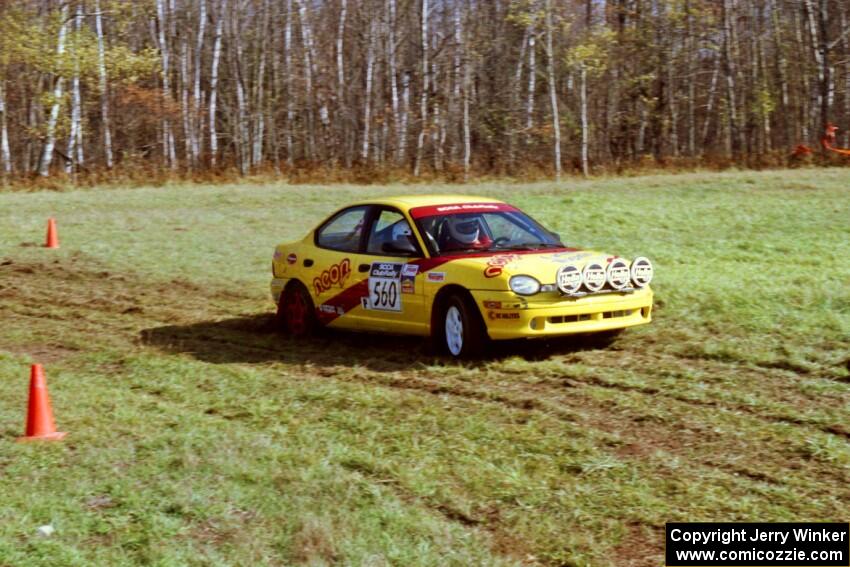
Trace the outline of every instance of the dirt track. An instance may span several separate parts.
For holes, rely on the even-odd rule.
[[[368,336],[335,333],[312,341],[294,342],[276,333],[270,307],[261,292],[246,294],[176,280],[152,284],[102,269],[81,256],[41,264],[0,261],[0,319],[11,328],[26,329],[31,339],[0,342],[0,349],[24,353],[52,362],[97,348],[148,349],[192,357],[211,364],[286,365],[302,380],[327,379],[349,381],[504,407],[519,419],[541,412],[575,428],[596,431],[610,453],[623,461],[641,461],[660,454],[680,461],[689,469],[732,478],[744,494],[753,486],[791,486],[799,498],[850,501],[850,486],[844,469],[828,466],[780,437],[786,427],[847,441],[850,436],[847,424],[830,419],[848,403],[846,398],[822,396],[797,386],[806,378],[785,370],[749,367],[717,361],[676,357],[665,353],[646,340],[624,339],[607,348],[567,341],[544,344],[510,345],[506,358],[489,358],[452,370],[452,363],[433,356],[421,340],[398,338],[391,348],[381,348]],[[628,524],[620,565],[640,565],[658,562],[662,549],[663,524]],[[506,550],[519,544],[499,510],[483,508],[469,513],[436,503],[434,509],[452,520],[490,531]],[[702,390],[693,392],[681,384],[698,377]],[[742,393],[723,391],[732,376]],[[737,423],[747,435],[736,434]],[[659,469],[657,475],[673,474]]]

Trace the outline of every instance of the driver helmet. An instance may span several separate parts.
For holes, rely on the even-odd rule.
[[[410,227],[406,222],[403,221],[398,223],[393,227],[392,232],[392,240],[395,241],[404,239],[406,240],[410,240],[412,236],[412,231]]]
[[[450,236],[457,241],[464,244],[470,244],[474,242],[478,239],[480,230],[480,222],[478,218],[473,216],[458,215],[448,216],[448,228]]]

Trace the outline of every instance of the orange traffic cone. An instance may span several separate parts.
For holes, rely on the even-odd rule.
[[[58,233],[56,225],[55,219],[51,217],[48,219],[48,223],[46,241],[45,248],[59,248],[59,244]]]
[[[55,425],[43,369],[40,364],[32,364],[31,369],[31,374],[27,420],[25,436],[18,438],[18,442],[27,441],[45,441],[60,440],[66,436],[66,432],[57,432]]]

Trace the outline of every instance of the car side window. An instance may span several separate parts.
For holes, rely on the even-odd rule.
[[[316,239],[317,246],[324,248],[346,252],[359,252],[361,239],[366,216],[368,210],[368,206],[359,206],[343,210],[338,213],[318,229]]]
[[[404,216],[399,211],[384,209],[379,214],[372,225],[367,246],[367,253],[374,255],[409,256],[418,254],[419,248],[410,226]]]

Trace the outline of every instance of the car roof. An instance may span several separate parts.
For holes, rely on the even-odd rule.
[[[485,197],[465,195],[402,195],[400,196],[393,196],[356,203],[359,205],[385,205],[394,207],[405,211],[416,207],[427,206],[444,205],[468,203],[503,203],[496,199]]]

